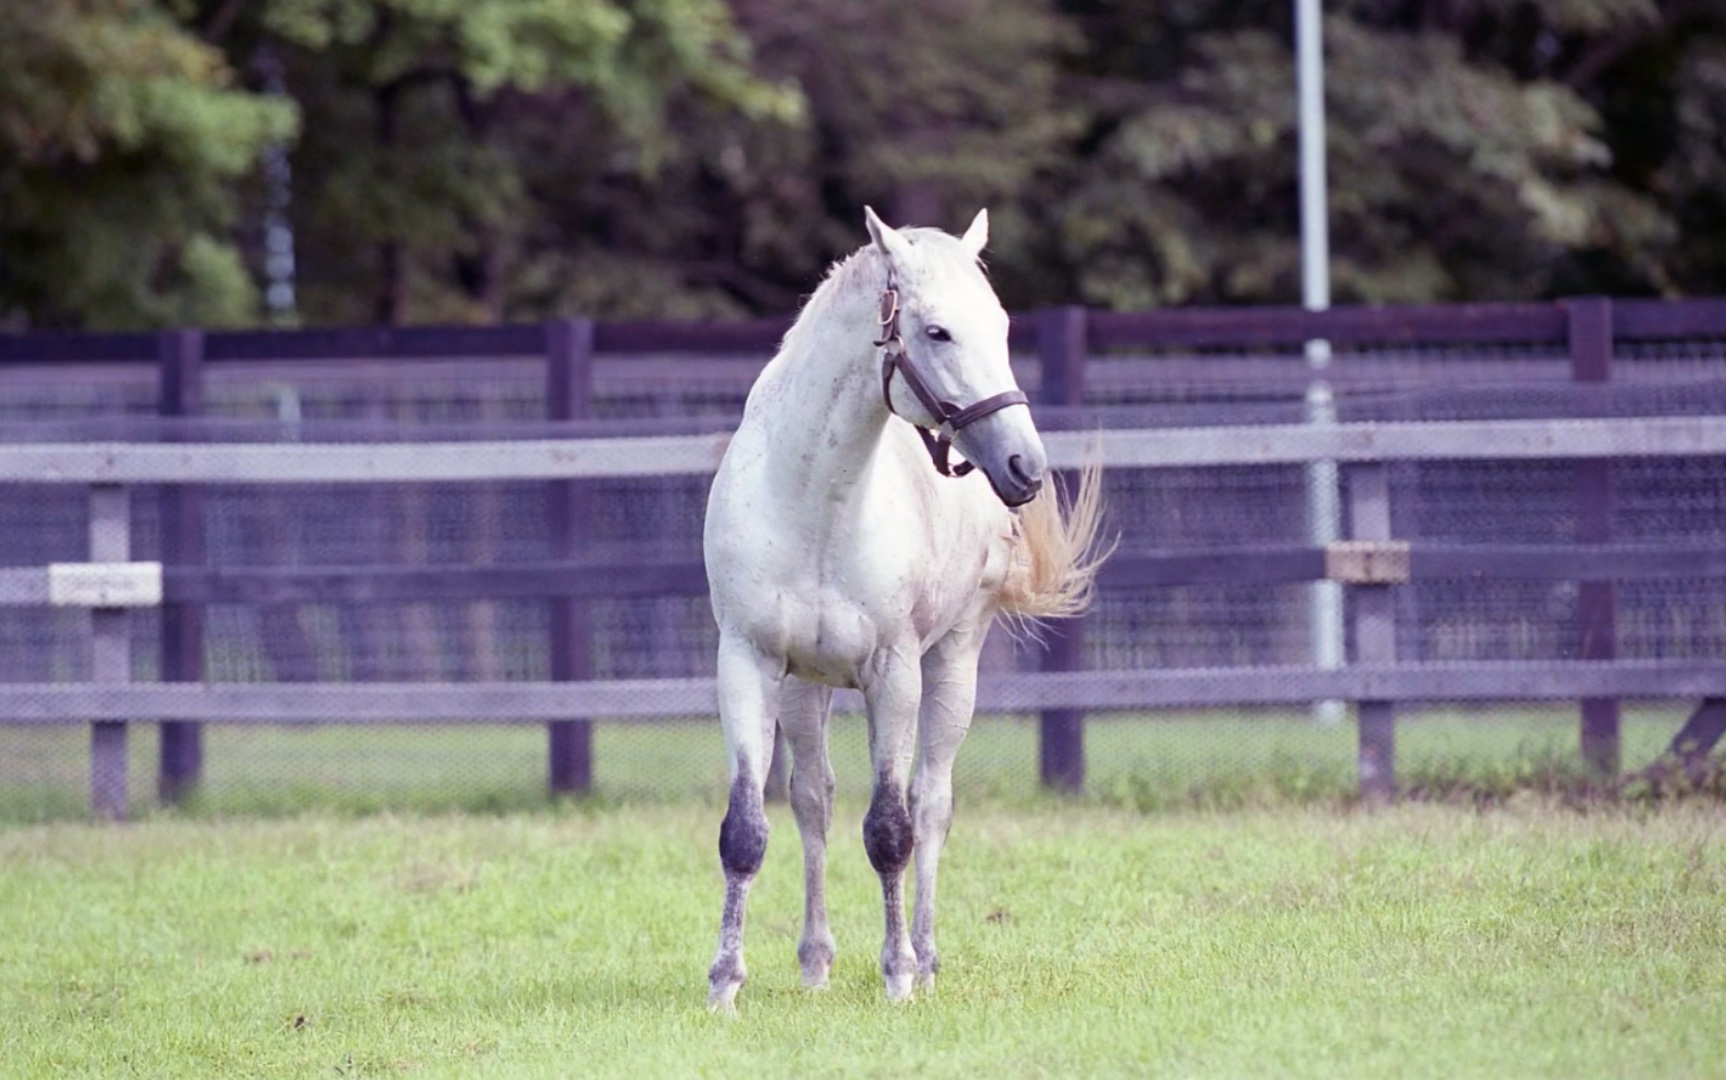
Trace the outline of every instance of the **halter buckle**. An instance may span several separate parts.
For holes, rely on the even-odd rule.
[[[896,319],[899,308],[899,299],[897,289],[890,286],[883,291],[880,302],[878,322],[885,327]]]

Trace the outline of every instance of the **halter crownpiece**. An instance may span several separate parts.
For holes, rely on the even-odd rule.
[[[918,373],[907,355],[899,328],[900,297],[890,270],[887,283],[880,299],[879,310],[880,338],[873,343],[884,350],[882,364],[882,392],[889,414],[898,415],[891,398],[891,383],[895,372],[900,373],[907,385],[938,425],[933,433],[920,425],[913,423],[937,470],[943,476],[962,477],[975,469],[973,462],[964,461],[955,466],[950,465],[949,456],[954,437],[960,430],[998,411],[1014,405],[1029,405],[1029,399],[1023,391],[1016,389],[1000,393],[963,407],[937,397]]]

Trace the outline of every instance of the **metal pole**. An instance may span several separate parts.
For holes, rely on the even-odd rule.
[[[287,145],[278,141],[265,148],[262,161],[266,207],[262,222],[265,255],[264,268],[266,281],[264,302],[269,322],[276,327],[296,327],[300,321],[297,308],[295,239],[290,213],[293,191],[292,168]],[[253,58],[254,71],[260,76],[266,96],[284,100],[287,95],[281,58],[274,48],[266,44],[258,48]]]
[[[1321,0],[1296,0],[1296,32],[1300,211],[1303,305],[1310,311],[1325,311],[1330,305],[1330,294]],[[1322,581],[1309,585],[1309,624],[1313,666],[1333,670],[1344,663],[1343,595],[1339,583]],[[1340,538],[1341,513],[1337,465],[1333,460],[1309,462],[1306,476],[1309,542],[1322,546]],[[1335,401],[1326,376],[1332,357],[1328,340],[1307,341],[1306,356],[1312,376],[1305,397],[1306,421],[1314,425],[1333,425],[1336,421]],[[1314,718],[1325,723],[1338,723],[1344,712],[1340,701],[1315,702]]]

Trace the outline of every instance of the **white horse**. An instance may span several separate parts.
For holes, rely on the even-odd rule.
[[[711,488],[704,533],[705,558],[719,638],[716,679],[732,782],[718,845],[726,883],[717,956],[710,971],[709,1006],[728,1011],[745,979],[743,947],[746,899],[768,841],[763,791],[776,723],[792,749],[791,800],[804,845],[806,918],[798,952],[804,986],[824,987],[836,952],[824,900],[825,849],[834,792],[826,732],[833,687],[860,689],[868,712],[873,793],[862,827],[865,849],[881,880],[886,917],[881,966],[890,1000],[907,999],[916,985],[931,987],[937,968],[934,921],[937,863],[952,817],[951,767],[973,716],[979,651],[998,611],[1030,619],[1076,615],[1088,604],[1095,572],[1096,472],[1088,470],[1068,511],[1044,491],[1045,451],[1009,365],[1008,319],[977,261],[988,234],[983,211],[960,239],[934,229],[893,230],[866,210],[870,243],[829,271],[757,381]],[[904,921],[901,881],[915,854],[917,887],[911,928]],[[954,444],[967,461],[948,461]]]

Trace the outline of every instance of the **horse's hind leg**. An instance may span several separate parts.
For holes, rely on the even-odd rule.
[[[953,816],[952,771],[956,754],[971,724],[975,699],[978,655],[983,634],[956,631],[930,649],[923,659],[923,694],[919,715],[919,747],[917,769],[912,792],[912,810],[915,832],[916,893],[914,902],[912,941],[917,960],[917,984],[923,988],[932,988],[939,965],[934,936],[936,887],[939,859]]]
[[[904,918],[903,875],[911,859],[916,836],[906,798],[915,740],[917,707],[921,692],[921,668],[916,656],[896,653],[886,658],[864,689],[869,714],[871,759],[874,773],[872,798],[862,824],[866,853],[881,879],[886,927],[880,963],[889,999],[897,1002],[911,997],[916,959]]]
[[[825,861],[827,836],[831,821],[835,782],[828,755],[827,730],[832,689],[793,678],[785,681],[779,727],[786,733],[793,757],[789,795],[802,840],[805,871],[805,922],[798,953],[804,987],[816,988],[826,987],[836,948],[828,923],[825,899]]]
[[[710,971],[709,1007],[729,1011],[746,977],[743,945],[748,889],[765,856],[769,825],[763,807],[768,749],[777,716],[783,669],[743,641],[721,637],[717,674],[719,706],[729,757],[731,781],[728,808],[720,829],[719,851],[726,880],[717,954]]]

